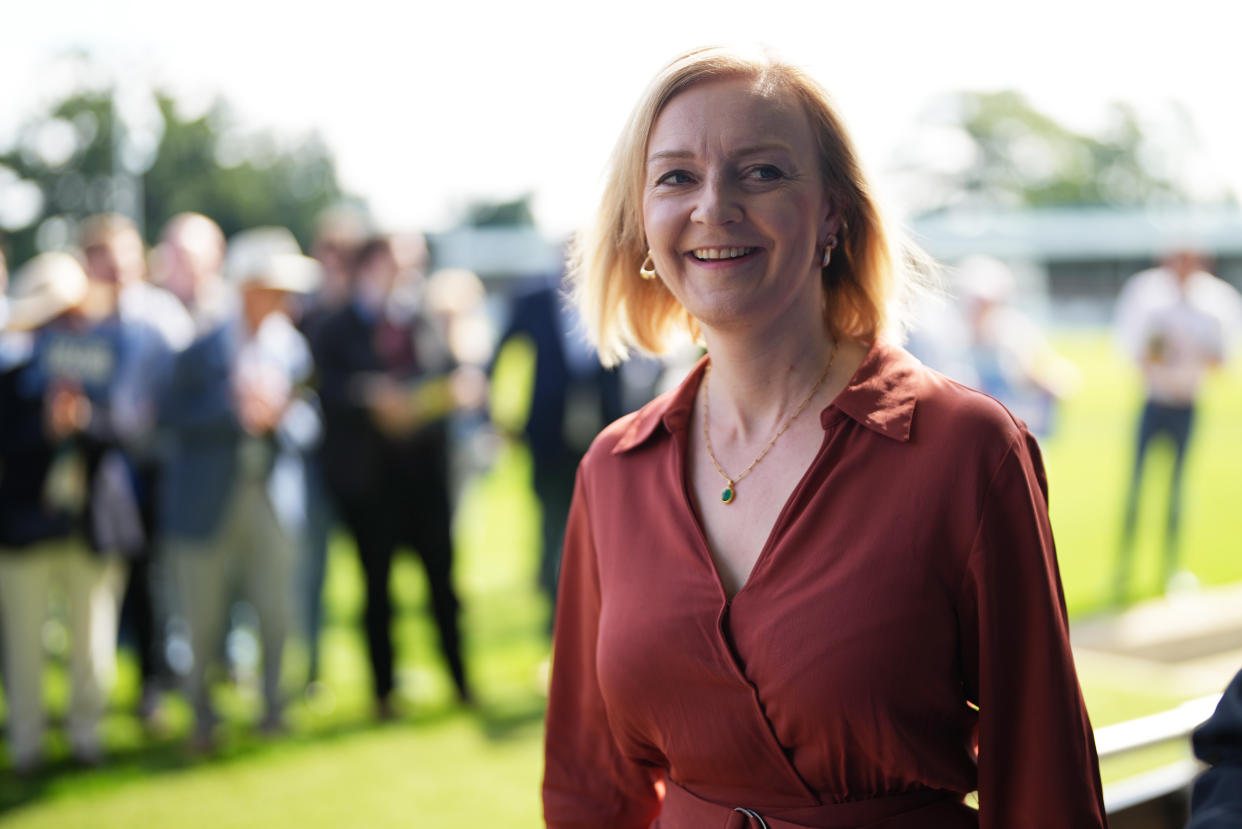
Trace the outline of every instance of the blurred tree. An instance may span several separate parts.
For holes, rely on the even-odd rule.
[[[1076,132],[1037,109],[1018,91],[994,92],[961,92],[942,100],[930,108],[899,154],[899,166],[906,180],[908,199],[924,210],[954,206],[999,207],[1037,207],[1079,205],[1128,206],[1193,202],[1201,197],[1192,191],[1182,167],[1193,153],[1196,139],[1185,111],[1174,108],[1162,116],[1164,130],[1147,130],[1134,106],[1115,102],[1108,112],[1102,131],[1095,136]]]
[[[528,194],[509,201],[476,201],[467,206],[463,225],[472,228],[507,227],[534,227],[536,223],[531,203],[532,195]]]
[[[267,132],[244,134],[235,127],[226,105],[221,100],[197,117],[183,117],[174,99],[165,92],[122,94],[110,89],[80,91],[58,102],[22,127],[13,145],[0,155],[0,231],[8,235],[13,261],[20,262],[41,250],[63,247],[73,241],[78,220],[93,213],[111,209],[135,217],[150,242],[170,216],[187,209],[202,212],[217,221],[227,235],[254,225],[273,224],[288,226],[305,246],[310,243],[315,215],[343,199],[331,153],[315,134],[284,142]]]

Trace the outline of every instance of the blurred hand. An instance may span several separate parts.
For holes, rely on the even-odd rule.
[[[45,406],[46,428],[49,436],[55,440],[62,440],[86,429],[90,422],[92,410],[90,402],[77,384],[64,382],[55,384],[49,391]]]
[[[420,412],[415,397],[405,385],[384,376],[377,376],[368,383],[366,391],[367,406],[376,425],[386,436],[393,438],[401,438],[409,435],[420,425]]]
[[[240,378],[235,387],[238,420],[244,431],[251,435],[260,436],[271,433],[279,423],[289,403],[289,391],[287,385],[266,383],[262,377]]]
[[[452,401],[455,407],[474,410],[482,409],[487,405],[488,395],[488,382],[486,374],[478,366],[468,365],[456,369],[449,378]]]

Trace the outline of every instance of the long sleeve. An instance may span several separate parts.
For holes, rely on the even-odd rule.
[[[157,330],[143,323],[134,323],[124,330],[127,356],[109,397],[110,423],[112,431],[128,450],[147,455],[153,451],[151,444],[153,429],[157,422],[159,401],[164,389],[171,380],[171,371],[176,356]]]
[[[596,665],[601,599],[598,567],[583,482],[580,469],[566,530],[558,598],[552,674],[545,740],[544,814],[548,826],[560,829],[635,829],[648,827],[659,812],[659,800],[652,770],[621,755],[610,729],[597,678]]]
[[[978,780],[981,829],[1097,829],[1106,825],[1093,735],[1078,685],[1068,638],[1068,624],[1047,509],[1047,486],[1037,445],[1029,435],[1014,440],[996,470],[986,493],[958,604],[968,697],[979,706]]]
[[[175,357],[169,381],[163,386],[158,409],[158,418],[161,426],[195,440],[230,439],[239,434],[241,430],[231,395],[221,389],[220,377],[227,377],[229,369],[223,349],[218,353],[209,352],[218,344],[215,339],[220,334],[212,334],[210,339],[200,340]]]

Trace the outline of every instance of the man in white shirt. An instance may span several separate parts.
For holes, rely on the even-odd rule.
[[[258,228],[240,233],[230,241],[227,271],[241,296],[235,316],[219,323],[177,356],[159,414],[169,440],[168,459],[161,482],[161,528],[177,587],[179,608],[189,626],[193,661],[185,683],[197,717],[191,745],[202,752],[213,748],[216,716],[210,697],[208,669],[224,634],[231,597],[236,590],[254,607],[260,625],[265,711],[259,728],[269,733],[284,729],[280,680],[297,544],[306,520],[301,455],[317,438],[318,420],[296,392],[312,371],[310,349],[285,312],[291,295],[311,293],[320,277],[317,262],[301,255],[293,235],[283,228]]]
[[[1184,462],[1193,423],[1195,403],[1207,371],[1224,363],[1242,316],[1242,298],[1231,285],[1205,271],[1202,256],[1191,250],[1180,250],[1168,256],[1163,265],[1135,274],[1123,288],[1117,304],[1117,324],[1121,347],[1143,372],[1145,399],[1140,421],[1135,463],[1127,497],[1120,560],[1116,578],[1116,601],[1124,602],[1129,576],[1143,463],[1152,439],[1163,436],[1172,441],[1175,451],[1164,541],[1164,577],[1167,585],[1174,577],[1177,566],[1177,547]]]

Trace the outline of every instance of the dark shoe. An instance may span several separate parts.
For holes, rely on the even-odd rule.
[[[163,691],[149,687],[144,689],[137,710],[137,715],[144,729],[149,736],[160,737],[167,736],[170,732],[171,728],[164,705]]]
[[[213,725],[196,725],[186,744],[188,752],[194,757],[203,758],[211,756],[217,753],[219,749],[218,743]]]
[[[271,738],[282,736],[288,733],[288,726],[281,713],[269,713],[264,715],[257,728],[259,734],[264,737]]]
[[[95,741],[76,744],[71,749],[72,757],[77,764],[87,768],[96,768],[103,764],[105,757],[102,747]]]
[[[382,722],[392,722],[400,717],[393,699],[392,694],[381,698],[376,701],[376,718]]]
[[[28,779],[36,776],[42,771],[44,764],[44,757],[40,754],[36,754],[29,757],[21,758],[14,761],[13,767],[13,771],[16,777],[20,779]]]

